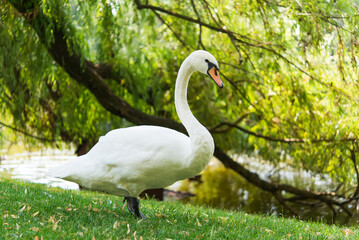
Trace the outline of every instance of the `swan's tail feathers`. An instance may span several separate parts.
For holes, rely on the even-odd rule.
[[[63,166],[59,166],[61,167],[52,168],[48,171],[47,175],[51,177],[60,178],[62,179],[68,176],[69,174],[68,169]]]
[[[64,179],[74,174],[74,171],[78,170],[81,166],[82,158],[85,156],[81,156],[69,161],[62,165],[49,169],[47,176],[58,178]]]

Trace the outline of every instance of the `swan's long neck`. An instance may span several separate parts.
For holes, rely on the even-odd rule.
[[[214,148],[214,143],[212,137],[208,131],[194,116],[190,110],[187,100],[187,90],[188,84],[190,77],[195,70],[193,68],[189,63],[188,57],[182,64],[179,70],[176,82],[175,91],[175,105],[178,116],[182,123],[186,129],[189,135],[191,144],[191,156],[189,159],[188,165],[195,171],[201,171],[207,164],[213,154]]]

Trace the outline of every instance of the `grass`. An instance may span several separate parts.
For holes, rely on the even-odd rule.
[[[240,212],[227,211],[189,205],[173,202],[160,202],[153,200],[141,200],[141,210],[148,217],[144,220],[135,219],[127,210],[121,198],[115,196],[89,191],[73,191],[47,187],[43,185],[26,183],[7,179],[0,179],[0,239],[252,239],[359,239],[359,229],[341,227],[315,222],[309,222],[272,216],[251,215]]]

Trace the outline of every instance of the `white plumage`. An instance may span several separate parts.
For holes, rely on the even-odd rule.
[[[188,132],[190,137],[171,129],[155,126],[138,126],[112,130],[99,139],[98,143],[85,155],[79,157],[61,166],[50,170],[49,175],[78,183],[81,186],[93,190],[102,191],[117,195],[126,197],[128,201],[128,209],[139,217],[143,217],[138,208],[138,200],[133,200],[143,191],[147,189],[165,187],[179,180],[193,176],[201,171],[208,163],[213,154],[214,148],[213,139],[207,129],[200,124],[191,113],[187,101],[187,87],[190,76],[196,70],[210,75],[221,88],[223,84],[218,75],[218,64],[215,58],[208,52],[199,50],[188,56],[182,64],[177,77],[175,91],[175,102],[177,114]]]

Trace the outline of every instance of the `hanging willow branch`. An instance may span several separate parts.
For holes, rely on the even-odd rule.
[[[271,44],[267,43],[262,43],[257,40],[255,40],[240,34],[232,31],[229,29],[217,26],[204,22],[199,19],[195,19],[191,17],[175,12],[156,6],[148,4],[142,4],[140,0],[134,0],[136,5],[139,10],[145,9],[149,9],[153,11],[164,13],[177,18],[185,20],[185,21],[198,24],[214,31],[227,34],[233,43],[234,40],[239,43],[247,46],[248,47],[252,47],[259,48],[274,54],[283,60],[290,65],[321,85],[332,90],[333,91],[345,97],[350,100],[354,101],[351,96],[350,96],[341,90],[336,88],[331,84],[326,83],[320,79],[314,76],[296,64],[288,58],[274,49],[266,46]]]
[[[239,130],[250,135],[270,141],[274,142],[289,143],[312,143],[331,142],[352,142],[359,141],[359,138],[340,138],[338,139],[334,137],[332,138],[307,139],[295,138],[278,138],[271,136],[263,135],[259,133],[254,132],[247,129],[238,125],[238,120],[233,123],[226,122],[222,122],[218,124],[218,125],[210,129],[210,132],[215,134],[217,133],[221,133],[224,131],[228,131],[234,128]],[[227,126],[227,128],[224,130],[219,129],[224,126]]]
[[[31,138],[45,142],[55,142],[58,140],[52,139],[50,139],[34,135],[29,133],[24,130],[20,129],[5,123],[1,122],[0,121],[0,125],[1,125],[12,130],[16,132],[18,132],[22,134]]]

